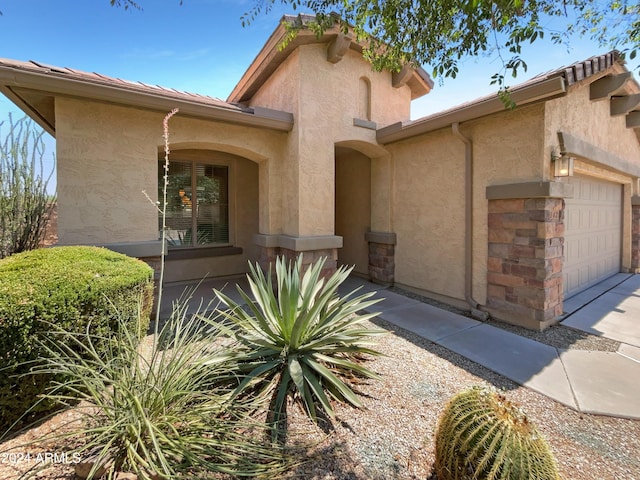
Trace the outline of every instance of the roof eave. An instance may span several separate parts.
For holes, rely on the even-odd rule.
[[[42,124],[36,111],[14,89],[19,88],[46,92],[56,96],[63,96],[87,99],[109,103],[130,106],[149,110],[166,112],[177,107],[182,115],[249,126],[266,128],[287,132],[293,128],[293,117],[291,113],[265,109],[258,110],[225,108],[146,92],[134,91],[122,87],[98,84],[77,79],[61,78],[42,73],[22,71],[0,66],[0,90],[25,111],[36,114],[34,119],[53,135],[56,125]]]
[[[505,111],[505,106],[501,99],[496,95],[465,105],[420,119],[416,121],[405,123],[399,122],[377,130],[376,136],[379,143],[385,145],[450,126],[455,123],[460,123],[492,114]],[[563,77],[557,76],[515,89],[511,93],[511,99],[519,106],[553,98],[566,93],[566,85]]]
[[[250,102],[251,99],[271,75],[288,57],[297,48],[304,45],[323,43],[329,44],[338,36],[343,34],[341,29],[337,24],[332,28],[326,30],[320,39],[310,30],[304,28],[297,31],[294,39],[287,39],[289,33],[285,24],[297,21],[303,22],[312,20],[314,17],[310,15],[293,16],[285,15],[255,58],[240,79],[228,97],[227,102],[240,104]],[[411,69],[411,74],[406,84],[410,88],[412,100],[420,97],[430,92],[434,84],[428,73],[422,67]],[[348,48],[361,54],[367,42],[361,43],[352,40]],[[355,33],[351,32],[346,36],[351,39],[355,38]],[[282,47],[286,39],[286,47]]]
[[[38,109],[33,107],[29,102],[6,85],[0,85],[0,92],[3,94],[23,111],[51,136],[55,137],[55,124],[40,113]]]

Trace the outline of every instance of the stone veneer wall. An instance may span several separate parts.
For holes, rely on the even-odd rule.
[[[153,268],[154,272],[154,280],[157,286],[160,278],[161,256],[154,256],[152,257],[144,257],[138,258],[143,261]]]
[[[562,276],[564,233],[564,200],[560,198],[532,198],[528,199],[503,199],[489,200],[488,241],[487,305],[494,317],[530,328],[542,329],[551,324],[563,313],[563,280]]]
[[[395,256],[396,234],[393,232],[378,232],[370,231],[366,233],[365,238],[368,243],[369,249],[369,270],[370,280],[375,283],[385,285],[393,285],[395,281]]]
[[[395,280],[395,245],[382,243],[369,242],[369,273],[372,282],[384,285],[393,285]]]
[[[266,247],[260,246],[260,256],[258,262],[263,269],[267,271],[270,264],[274,264],[278,256],[283,257],[287,260],[295,261],[301,253],[303,256],[303,272],[310,265],[323,257],[326,257],[324,267],[321,273],[323,277],[327,277],[333,274],[337,269],[337,249],[324,249],[299,252],[282,247]]]

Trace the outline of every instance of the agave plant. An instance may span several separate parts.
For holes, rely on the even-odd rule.
[[[52,333],[43,343],[49,354],[45,364],[39,371],[62,375],[66,380],[47,396],[74,406],[82,421],[62,436],[80,441],[80,447],[73,451],[74,458],[91,458],[89,462],[82,462],[83,476],[90,478],[115,478],[119,472],[134,472],[140,480],[159,479],[198,478],[202,472],[221,472],[237,477],[273,473],[284,468],[283,456],[275,449],[263,445],[265,424],[250,420],[250,414],[257,409],[253,399],[231,398],[236,384],[227,381],[234,355],[223,327],[213,329],[214,321],[204,322],[200,313],[188,314],[187,307],[189,300],[187,296],[174,304],[173,313],[147,348],[139,348],[137,336],[122,322],[121,355],[99,355],[94,346],[98,339],[89,334],[77,334],[61,331],[52,325]],[[64,342],[57,342],[60,336],[66,337]]]
[[[216,295],[229,308],[221,312],[232,323],[237,341],[244,348],[240,369],[244,376],[235,394],[250,392],[254,395],[265,395],[271,399],[270,419],[274,427],[273,436],[277,438],[282,432],[285,424],[287,399],[290,394],[300,401],[311,418],[317,422],[317,406],[332,419],[334,414],[330,398],[360,407],[361,403],[346,379],[379,377],[361,364],[364,354],[378,355],[372,347],[371,337],[379,335],[384,331],[365,328],[361,323],[377,314],[358,313],[379,300],[369,300],[373,293],[355,296],[356,290],[341,298],[336,291],[352,270],[342,267],[326,280],[321,275],[325,259],[321,259],[302,273],[302,254],[293,265],[278,257],[275,265],[276,289],[272,282],[271,268],[266,277],[258,265],[251,265],[248,277],[252,298],[238,286],[238,291],[248,309],[217,290]]]

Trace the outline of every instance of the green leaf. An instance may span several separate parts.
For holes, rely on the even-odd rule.
[[[291,377],[295,384],[298,391],[302,392],[304,389],[304,378],[302,368],[296,356],[290,356],[288,360],[288,370]]]
[[[333,419],[335,414],[328,398],[324,392],[322,387],[315,374],[310,368],[303,364],[304,378],[312,392],[315,397],[320,403],[325,412]]]
[[[307,357],[305,359],[305,363],[319,374],[325,380],[335,387],[340,394],[340,397],[353,405],[357,407],[361,407],[361,404],[354,392],[332,372],[327,368],[311,359]]]
[[[243,309],[226,295],[217,295],[230,309],[220,312],[233,326],[233,337],[241,347],[241,353],[234,359],[239,383],[234,393],[237,398],[254,395],[271,398],[272,420],[278,438],[284,432],[278,431],[286,425],[286,399],[289,392],[295,392],[294,399],[302,403],[308,416],[316,421],[316,408],[320,407],[332,417],[333,411],[329,398],[344,400],[356,406],[360,405],[356,395],[341,379],[342,375],[357,375],[370,378],[377,378],[375,374],[353,360],[358,354],[375,354],[371,339],[382,332],[363,328],[360,324],[376,314],[358,314],[364,308],[369,308],[378,301],[369,293],[357,296],[354,290],[341,299],[337,290],[352,270],[342,267],[327,279],[321,276],[324,265],[324,258],[310,265],[303,265],[303,257],[299,256],[292,264],[279,257],[275,263],[275,279],[270,275],[265,276],[259,266],[250,264],[249,284],[252,297],[238,289],[249,310]]]

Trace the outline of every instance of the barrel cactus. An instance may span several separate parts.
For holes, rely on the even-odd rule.
[[[560,479],[555,460],[548,444],[522,411],[503,395],[493,389],[474,387],[460,393],[451,399],[441,416],[436,435],[436,454],[435,469],[438,480],[556,480]]]

